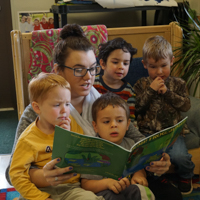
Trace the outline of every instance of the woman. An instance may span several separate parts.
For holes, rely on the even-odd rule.
[[[92,45],[90,43],[84,35],[80,26],[73,24],[75,25],[66,25],[62,30],[60,34],[61,39],[54,49],[54,71],[65,78],[71,84],[71,100],[70,111],[73,118],[73,125],[80,126],[80,132],[92,136],[96,136],[92,126],[92,120],[91,111],[92,103],[101,95],[92,87],[95,79],[95,75],[99,73],[100,69],[97,64]],[[31,168],[29,174],[30,172],[31,181],[38,187],[45,187],[51,185],[57,185],[68,179],[73,175],[62,173],[70,171],[69,167],[60,169],[55,169],[55,164],[59,162],[59,159],[55,159],[45,165],[44,169],[37,169]],[[15,139],[14,148],[18,138],[25,128],[36,119],[37,116],[29,105],[25,110],[19,122]],[[161,160],[152,162],[150,166],[146,168],[147,171],[156,173],[156,174],[160,175],[166,172],[171,164],[169,155],[165,153]],[[133,139],[137,142],[144,137],[134,126],[130,126],[126,136],[131,138],[133,132],[138,134],[138,140],[136,141],[135,134]],[[8,166],[6,173],[7,179],[10,183],[8,174],[9,168]]]

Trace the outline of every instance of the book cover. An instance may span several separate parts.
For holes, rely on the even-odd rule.
[[[150,162],[158,160],[162,157],[162,153],[172,146],[181,132],[186,121],[187,117],[175,125],[171,127],[167,128],[141,140],[133,145],[131,149],[128,150],[118,145],[108,141],[101,138],[88,136],[72,132],[56,126],[55,131],[53,149],[52,155],[52,159],[60,157],[62,161],[56,165],[59,167],[73,166],[73,172],[81,174],[93,174],[111,178],[118,180],[120,177],[124,177],[148,166]]]

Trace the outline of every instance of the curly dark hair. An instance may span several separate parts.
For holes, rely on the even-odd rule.
[[[100,61],[101,58],[105,64],[106,63],[109,56],[111,52],[112,52],[117,49],[121,49],[125,52],[129,52],[130,54],[130,63],[132,60],[132,56],[136,54],[137,53],[137,49],[132,47],[132,45],[131,44],[126,42],[123,38],[119,37],[117,38],[116,38],[105,43],[100,44],[98,48],[99,48],[99,53],[98,57]]]

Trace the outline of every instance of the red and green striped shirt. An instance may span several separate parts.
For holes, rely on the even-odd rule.
[[[95,81],[93,85],[100,94],[104,94],[109,91],[114,93],[118,95],[122,98],[128,103],[130,111],[130,118],[132,122],[135,120],[135,93],[132,87],[129,83],[124,80],[121,80],[125,83],[118,89],[114,89],[107,86],[103,80],[101,75],[99,75],[95,77]]]

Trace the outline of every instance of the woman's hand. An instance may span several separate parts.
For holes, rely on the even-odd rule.
[[[158,176],[159,176],[167,172],[168,171],[171,164],[170,160],[170,156],[166,153],[164,153],[163,152],[162,157],[159,161],[154,161],[150,163],[150,166],[147,166],[146,169],[148,171],[156,173],[154,174]]]
[[[47,163],[43,168],[43,173],[46,180],[49,184],[50,185],[55,186],[77,175],[76,172],[74,175],[73,173],[67,174],[63,174],[70,171],[74,168],[70,167],[62,168],[57,168],[55,165],[61,161],[60,157]]]
[[[60,168],[56,168],[55,164],[59,163],[60,162],[60,158],[58,158],[51,161],[44,166],[43,169],[34,168],[30,168],[29,173],[32,184],[33,182],[38,188],[41,187],[46,187],[52,185],[57,185],[67,180],[76,175],[77,174],[70,173],[72,174],[63,174],[63,173],[71,171],[73,169],[72,167]]]

